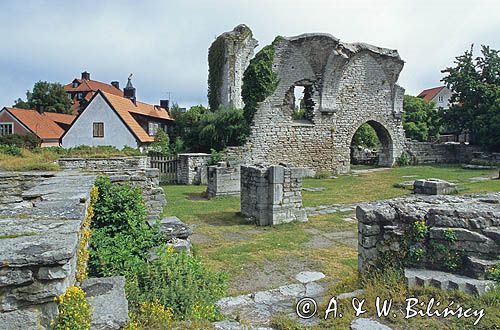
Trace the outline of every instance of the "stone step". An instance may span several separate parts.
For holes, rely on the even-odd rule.
[[[495,265],[500,264],[500,258],[496,257],[498,258],[491,260],[487,260],[472,256],[467,256],[466,260],[466,264],[471,276],[472,276],[477,279],[485,279],[486,277],[486,272],[488,268]]]
[[[481,295],[491,290],[496,286],[496,282],[488,280],[480,280],[472,278],[440,271],[421,269],[410,269],[408,268],[404,270],[406,280],[408,287],[423,286],[431,286],[439,288],[443,290],[451,290],[458,289],[470,294],[476,294]]]

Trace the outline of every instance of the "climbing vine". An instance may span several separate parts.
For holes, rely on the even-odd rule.
[[[245,104],[245,118],[248,124],[250,125],[259,104],[274,92],[278,85],[279,81],[277,75],[273,70],[273,65],[275,54],[275,45],[284,38],[278,36],[271,45],[266,46],[260,51],[256,55],[251,61],[243,76],[242,97]]]
[[[223,68],[226,60],[225,57],[225,41],[223,36],[219,36],[214,42],[209,49],[208,58],[209,65],[208,88],[208,98],[210,109],[215,110],[219,108],[219,101],[220,97],[219,93],[222,82],[223,76],[222,78]]]

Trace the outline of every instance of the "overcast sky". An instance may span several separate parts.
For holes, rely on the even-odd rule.
[[[452,64],[454,57],[462,53],[474,43],[478,49],[481,44],[487,44],[496,49],[500,49],[500,0],[453,0],[445,1],[401,0],[397,1],[353,0],[213,0],[139,1],[135,0],[103,1],[56,1],[0,0],[1,43],[0,48],[0,106],[10,106],[39,80],[68,83],[86,69],[93,79],[106,82],[118,79],[123,87],[127,77],[132,72],[139,101],[156,103],[170,92],[173,100],[183,106],[207,103],[207,50],[215,37],[241,23],[247,24],[253,31],[260,48],[273,40],[276,35],[291,36],[309,32],[327,32],[346,42],[359,41],[397,50],[406,63],[398,83],[406,88],[408,94],[415,94],[423,89],[439,85],[442,77],[440,70]]]

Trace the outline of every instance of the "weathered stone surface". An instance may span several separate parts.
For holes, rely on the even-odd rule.
[[[392,330],[392,328],[382,324],[378,321],[366,318],[359,318],[351,322],[350,327],[351,330]]]
[[[167,217],[160,220],[160,231],[165,239],[169,240],[173,238],[187,239],[192,233],[192,231],[190,227],[184,223],[178,218],[174,216],[170,217]],[[149,220],[148,223],[152,228],[156,223],[156,221]]]
[[[295,37],[277,39],[273,44],[275,50],[273,68],[279,82],[274,92],[258,105],[251,129],[251,134],[246,144],[237,151],[233,149],[228,153],[240,155],[244,161],[249,163],[264,162],[278,163],[283,162],[320,171],[348,172],[350,167],[350,146],[353,135],[361,124],[368,122],[376,129],[383,146],[378,160],[378,164],[391,166],[403,151],[405,139],[401,119],[404,90],[396,84],[397,78],[403,66],[403,62],[396,51],[361,43],[348,44],[328,34],[303,34]],[[295,106],[294,89],[297,85],[307,90],[307,103],[306,120],[293,120],[293,114]]]
[[[376,265],[378,257],[387,252],[399,253],[401,248],[400,242],[405,232],[409,232],[416,221],[423,221],[428,228],[429,239],[469,259],[474,257],[480,260],[497,260],[500,249],[500,203],[500,193],[492,193],[466,196],[450,195],[439,195],[435,196],[415,195],[379,202],[358,205],[356,212],[358,220],[359,245],[358,250],[358,263],[361,273],[371,265]],[[433,255],[438,259],[432,259],[426,254],[417,267],[426,267],[437,270],[446,270],[444,257],[438,253]],[[484,278],[485,268],[473,262],[469,262],[465,267],[459,267],[456,272],[477,278]],[[430,246],[425,249],[430,251]]]
[[[486,260],[482,259],[472,256],[468,256],[466,259],[466,265],[468,269],[470,274],[475,278],[480,279],[485,279],[486,272],[488,268],[495,265],[500,264],[500,259],[492,259]]]
[[[405,269],[405,277],[409,287],[420,286],[433,286],[445,290],[454,290],[459,289],[471,294],[476,294],[480,295],[491,290],[496,286],[496,282],[487,280],[478,280],[467,277],[444,272],[432,270],[420,269]]]
[[[456,192],[456,185],[447,181],[438,179],[427,179],[425,180],[416,180],[413,185],[414,193],[416,194],[435,195],[448,194]]]
[[[0,200],[0,288],[0,329],[15,329],[19,325],[15,322],[21,322],[23,329],[45,329],[58,312],[54,298],[65,292],[67,287],[75,283],[76,253],[80,238],[80,230],[89,201],[90,192],[96,176],[70,171],[64,171],[49,174],[43,173],[0,175],[0,184],[6,180],[17,180],[22,183],[18,191],[7,191],[20,197],[22,201],[5,204]],[[2,322],[9,323],[6,327],[1,326]],[[0,189],[0,195],[6,192]]]
[[[241,165],[241,213],[245,216],[255,221],[257,225],[263,226],[280,224],[295,221],[307,221],[307,216],[306,212],[302,207],[302,198],[301,191],[302,181],[301,177],[292,178],[292,168],[278,165],[255,164],[257,165]]]
[[[184,239],[180,239],[174,238],[170,240],[169,240],[166,245],[169,246],[173,247],[174,251],[178,253],[183,252],[188,253],[186,254],[191,255],[191,245],[189,241]]]
[[[83,283],[82,288],[84,290],[93,309],[92,316],[91,328],[97,330],[115,330],[123,328],[129,322],[128,311],[128,302],[125,296],[125,278],[120,276],[115,277],[99,278],[89,278]]]
[[[316,281],[321,279],[325,277],[325,275],[323,273],[319,272],[304,271],[299,273],[295,276],[295,278],[296,280],[302,283],[307,283]]]
[[[207,192],[208,198],[213,198],[219,196],[236,195],[240,194],[240,164],[230,165],[226,162],[222,162],[215,166],[208,166],[208,181]]]
[[[207,167],[211,157],[209,154],[203,153],[187,153],[178,155],[177,180],[177,184],[185,184],[189,185],[194,184],[194,185],[207,184]]]

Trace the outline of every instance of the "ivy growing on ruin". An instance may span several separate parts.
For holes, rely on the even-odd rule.
[[[218,109],[219,105],[219,94],[220,88],[222,84],[223,78],[223,69],[225,62],[225,41],[223,36],[221,34],[214,42],[209,49],[208,58],[209,65],[208,88],[208,100],[210,109],[214,110]]]
[[[278,85],[279,79],[273,69],[273,65],[275,54],[275,45],[284,38],[278,36],[270,45],[266,46],[260,51],[256,55],[250,62],[250,63],[244,74],[242,90],[242,96],[245,107],[245,118],[250,126],[258,106],[258,105],[274,92]]]

